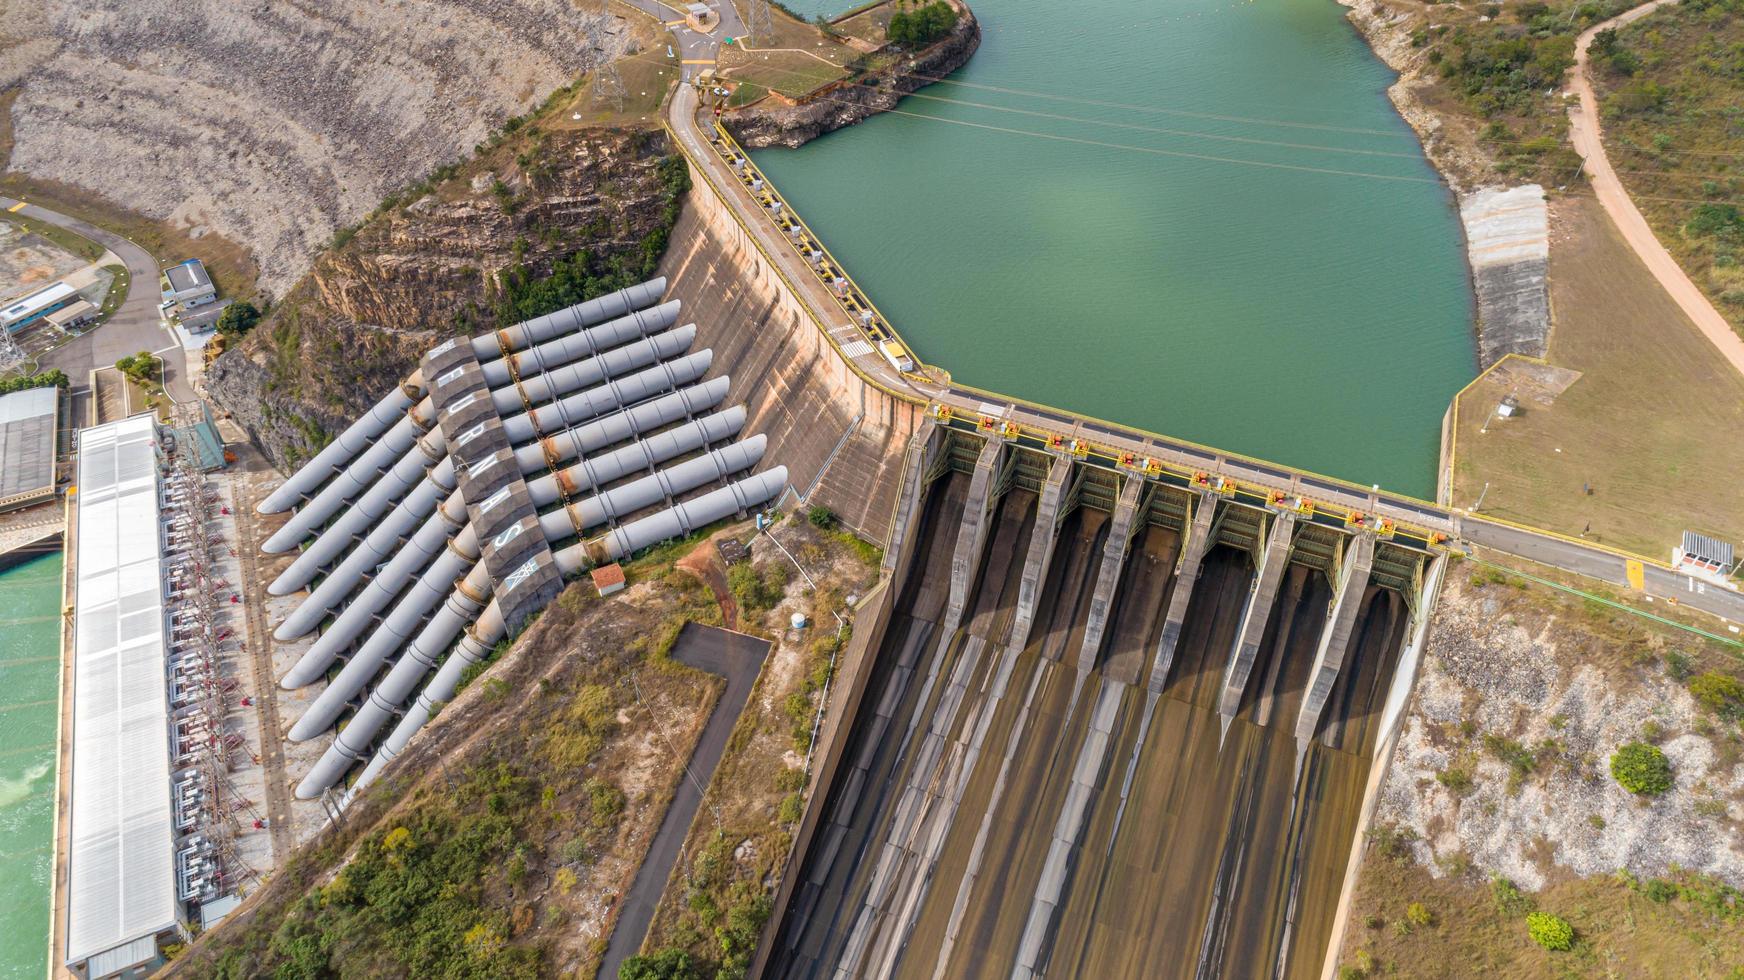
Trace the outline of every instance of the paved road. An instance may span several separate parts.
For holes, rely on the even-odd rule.
[[[1027,427],[1091,438],[1099,444],[1164,460],[1176,466],[1232,476],[1246,483],[1335,503],[1451,535],[1455,540],[1485,547],[1619,586],[1627,586],[1625,559],[1611,552],[1551,534],[1525,530],[1461,512],[1334,483],[1283,467],[1236,458],[1203,447],[1118,429],[953,386],[930,384],[897,372],[864,342],[864,335],[802,257],[796,253],[772,217],[719,156],[709,142],[710,124],[698,119],[699,99],[692,86],[680,86],[668,106],[668,120],[686,151],[707,173],[826,331],[835,338],[854,365],[886,389],[949,405],[961,413],[980,413],[1019,422]],[[1744,595],[1649,565],[1645,570],[1646,593],[1714,614],[1734,623],[1744,623]]]
[[[195,396],[186,379],[185,353],[174,333],[162,326],[157,307],[160,297],[158,286],[159,264],[149,252],[127,239],[83,221],[29,203],[17,213],[22,217],[42,221],[65,228],[99,243],[123,260],[132,279],[126,302],[105,323],[40,358],[43,368],[59,368],[69,376],[75,388],[83,388],[93,368],[111,366],[120,358],[145,350],[161,354],[165,361],[168,391],[175,400],[190,400]],[[0,197],[0,208],[9,209],[18,204],[18,200]]]
[[[706,34],[697,32],[684,25],[684,14],[672,6],[657,0],[623,0],[629,5],[666,24],[679,42],[681,57],[681,80],[688,82],[694,71],[711,66],[715,63],[723,39],[729,37],[738,38],[745,34],[745,25],[731,0],[706,0],[719,16],[720,21],[716,29]]]
[[[1729,362],[1739,371],[1744,373],[1744,341],[1663,246],[1622,185],[1603,147],[1600,116],[1589,70],[1589,47],[1598,32],[1625,25],[1675,0],[1653,0],[1592,27],[1579,36],[1576,43],[1576,64],[1572,77],[1579,104],[1569,109],[1573,147],[1584,159],[1594,192],[1616,227],[1666,291]]]
[[[768,642],[748,635],[695,624],[686,626],[671,654],[676,661],[725,677],[728,683],[696,745],[674,797],[623,904],[597,977],[615,980],[620,964],[639,950],[701,803],[702,788],[709,783],[723,754],[728,739],[748,699],[769,648]]]

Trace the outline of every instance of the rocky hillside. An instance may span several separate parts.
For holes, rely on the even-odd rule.
[[[752,149],[775,146],[798,147],[815,138],[895,107],[902,97],[964,66],[978,47],[981,39],[979,23],[967,7],[959,4],[961,15],[950,33],[927,48],[884,69],[869,72],[820,91],[796,106],[772,97],[725,116],[723,122],[740,144]]]
[[[565,130],[545,133],[531,126],[464,167],[456,167],[388,202],[355,231],[341,231],[342,246],[320,253],[312,270],[238,347],[220,356],[208,373],[207,387],[214,400],[237,420],[281,470],[288,470],[316,450],[410,371],[419,356],[441,338],[458,333],[472,334],[548,311],[651,276],[689,183],[686,171],[661,132],[646,130]]]
[[[0,89],[23,85],[12,106],[12,171],[82,186],[149,217],[217,231],[255,252],[264,288],[280,295],[308,269],[310,257],[341,225],[354,221],[390,193],[469,150],[497,126],[602,59],[619,55],[626,44],[622,23],[587,11],[571,0],[330,0],[320,3],[232,3],[225,0],[45,0],[0,5]]]

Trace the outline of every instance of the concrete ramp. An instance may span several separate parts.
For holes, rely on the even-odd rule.
[[[1005,442],[990,435],[985,442],[978,457],[965,502],[962,522],[954,553],[948,604],[941,635],[949,636],[961,623],[969,591],[977,576],[987,535],[987,528],[995,500],[1001,464],[1005,457]]]
[[[1064,506],[1075,467],[1071,458],[1055,457],[1039,496],[1037,513],[1020,581],[1019,592],[1008,644],[1009,649],[1020,652],[1027,643],[1033,624],[1036,607],[1054,550],[1053,544],[1063,517]]]
[[[1217,506],[1216,499],[1207,494],[1199,494],[1183,545],[1163,629],[1159,639],[1147,688],[1151,695],[1160,695],[1164,689],[1179,641],[1190,600],[1203,558],[1211,542],[1211,533]]]
[[[1083,640],[1078,653],[1077,668],[1081,676],[1094,668],[1112,608],[1136,522],[1135,518],[1147,481],[1139,475],[1129,475],[1118,499],[1091,602]]]
[[[1356,537],[1347,554],[1341,570],[1334,604],[1323,631],[1310,677],[1310,684],[1298,717],[1296,735],[1300,753],[1313,737],[1326,703],[1336,681],[1348,648],[1353,627],[1371,572],[1375,549],[1375,537],[1364,532]]]
[[[1277,594],[1278,588],[1288,557],[1295,517],[1290,511],[1275,515],[1256,575],[1254,589],[1249,599],[1225,675],[1219,702],[1219,710],[1225,730],[1239,709],[1242,696],[1255,662]]]

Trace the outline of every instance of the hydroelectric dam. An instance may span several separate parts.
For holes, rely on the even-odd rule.
[[[897,332],[745,155],[681,86],[666,119],[694,182],[657,279],[482,336],[437,344],[407,378],[260,504],[273,527],[261,550],[279,556],[268,591],[288,603],[270,625],[287,664],[278,682],[307,696],[285,737],[318,749],[290,771],[298,796],[342,809],[418,740],[445,737],[434,709],[454,696],[461,676],[586,570],[736,516],[820,503],[884,550],[882,581],[850,611],[855,626],[831,686],[794,846],[784,861],[753,975],[782,977],[1313,976],[1321,973],[1372,796],[1449,558],[1483,547],[1744,620],[1744,601],[1652,562],[1555,535],[963,386],[910,358]]]

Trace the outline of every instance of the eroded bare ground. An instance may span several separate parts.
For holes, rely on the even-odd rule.
[[[1443,591],[1412,704],[1378,806],[1375,821],[1408,829],[1419,838],[1412,847],[1421,862],[1501,873],[1525,887],[1538,888],[1563,877],[1605,874],[1624,867],[1639,875],[1657,875],[1674,866],[1744,885],[1744,840],[1739,833],[1744,801],[1744,769],[1737,729],[1699,704],[1676,673],[1702,674],[1700,659],[1668,673],[1672,655],[1699,658],[1699,638],[1650,631],[1608,610],[1561,602],[1542,588],[1466,570]],[[1620,744],[1639,739],[1657,743],[1671,762],[1676,786],[1659,799],[1647,803],[1623,790],[1609,775],[1608,759]],[[1517,777],[1499,738],[1519,744],[1533,759]],[[1715,668],[1737,670],[1716,654]]]
[[[601,59],[621,54],[627,40],[621,23],[566,0],[334,0],[318,3],[237,4],[221,0],[51,0],[0,7],[0,88],[23,85],[12,107],[12,171],[82,186],[152,218],[220,233],[254,251],[264,287],[280,294],[307,269],[312,254],[341,226],[367,213],[389,193],[468,151],[509,116],[518,114]]]
[[[1744,674],[1734,652],[1698,637],[1467,562],[1451,569],[1426,644],[1415,690],[1379,798],[1339,958],[1343,967],[1360,974],[1531,977],[1552,975],[1723,976],[1744,965],[1744,906],[1736,889],[1744,885],[1744,749],[1737,698],[1701,700],[1700,693],[1729,689],[1711,678]],[[1669,761],[1674,785],[1660,797],[1639,797],[1623,789],[1610,773],[1610,757],[1621,744],[1637,740],[1656,744]],[[1529,939],[1524,915],[1533,908],[1567,918],[1576,932],[1572,950],[1542,950]]]

